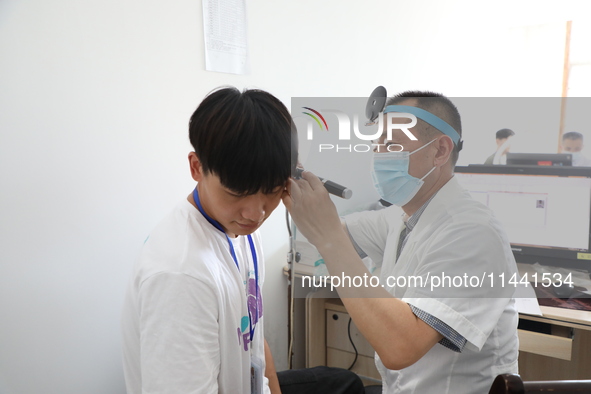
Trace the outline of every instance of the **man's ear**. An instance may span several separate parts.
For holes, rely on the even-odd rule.
[[[188,156],[188,157],[190,168],[192,178],[197,182],[201,181],[203,178],[204,174],[202,165],[200,161],[195,152],[190,152]]]
[[[436,153],[434,157],[434,166],[441,167],[451,159],[451,155],[454,147],[454,143],[450,137],[446,135],[444,135],[437,140],[435,144],[437,149]]]

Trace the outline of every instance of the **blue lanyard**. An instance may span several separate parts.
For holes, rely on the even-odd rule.
[[[194,188],[193,195],[194,201],[198,209],[208,222],[225,235],[228,242],[230,253],[234,261],[239,272],[240,272],[240,269],[232,242],[220,224],[206,213],[202,207],[198,193],[197,187]],[[259,283],[258,282],[258,261],[255,247],[251,235],[247,235],[253,260],[255,273],[255,294],[255,312],[258,318]],[[250,339],[252,342],[254,335],[256,324],[253,328],[252,320],[254,319],[248,306],[248,294],[247,296],[247,308],[249,315]],[[247,277],[249,276],[247,272]],[[248,280],[247,285],[248,287]]]

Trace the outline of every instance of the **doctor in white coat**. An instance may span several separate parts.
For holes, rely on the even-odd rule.
[[[384,111],[414,114],[419,121],[410,131],[418,140],[412,140],[401,132],[381,136],[378,151],[374,153],[373,178],[382,199],[402,207],[404,214],[401,219],[396,208],[353,214],[341,219],[319,179],[307,171],[301,180],[290,180],[289,194],[284,195],[284,201],[301,232],[321,253],[331,275],[363,278],[368,272],[360,259],[368,254],[381,269],[379,286],[356,287],[352,284],[339,287],[338,292],[354,322],[376,351],[376,364],[381,374],[385,393],[487,393],[497,374],[517,372],[518,341],[517,334],[518,317],[513,297],[514,289],[505,282],[516,272],[516,266],[505,231],[488,208],[472,199],[453,177],[453,170],[461,145],[461,119],[455,107],[445,96],[428,92],[405,92],[389,100]],[[392,123],[403,123],[407,120],[394,118]]]

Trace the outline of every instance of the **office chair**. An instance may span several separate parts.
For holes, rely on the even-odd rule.
[[[503,374],[497,376],[492,385],[489,394],[522,394],[541,393],[564,394],[574,394],[591,393],[591,380],[568,380],[546,381],[532,381],[524,382],[518,374]]]

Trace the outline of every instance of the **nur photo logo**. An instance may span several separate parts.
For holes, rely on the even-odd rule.
[[[316,115],[311,114],[308,112],[302,112],[302,113],[307,115],[314,119],[319,126],[322,131],[323,127],[323,123],[326,128],[327,132],[328,130],[328,125],[324,117],[317,111],[309,107],[302,107],[305,109],[310,111],[314,113]],[[322,123],[320,122],[319,117],[322,121]]]
[[[350,114],[345,111],[336,109],[326,109],[318,110],[306,106],[301,113],[307,116],[306,121],[306,139],[310,141],[314,140],[314,129],[329,132],[338,139],[339,143],[318,143],[318,152],[328,151],[339,152],[355,152],[362,153],[372,151],[383,145],[390,152],[402,151],[404,147],[400,144],[381,144],[376,142],[382,135],[386,135],[387,141],[391,140],[394,131],[401,131],[412,141],[418,140],[409,130],[417,124],[417,118],[414,114],[399,112],[392,112],[378,116],[377,128],[370,131],[367,122],[361,121],[357,113]],[[351,141],[353,138],[363,141],[370,141],[371,143],[344,144],[339,141]],[[337,127],[329,127],[328,118],[332,124],[336,123]]]

